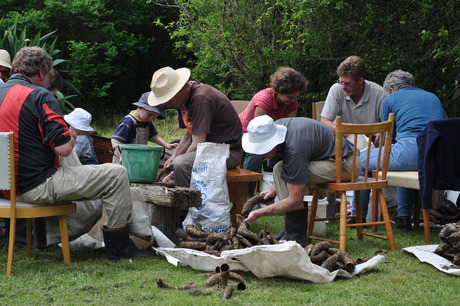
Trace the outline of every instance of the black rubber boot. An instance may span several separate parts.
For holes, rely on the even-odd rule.
[[[396,224],[397,228],[402,230],[403,231],[411,231],[412,226],[411,217],[409,216],[403,216],[399,217],[399,215],[396,220]]]
[[[286,236],[286,240],[294,240],[301,245],[304,246],[306,245],[306,238],[308,222],[308,208],[309,207],[289,212],[285,214],[285,222]]]
[[[120,228],[116,228],[110,229],[105,226],[102,229],[105,246],[106,251],[107,259],[112,260],[126,259],[133,258],[144,258],[154,256],[153,249],[152,251],[146,250],[140,250],[136,248],[129,238],[129,224],[127,224]]]

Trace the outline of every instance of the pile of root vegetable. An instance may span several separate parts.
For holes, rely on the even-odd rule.
[[[157,280],[157,286],[162,289],[190,290],[192,289],[196,290],[209,289],[214,289],[217,284],[217,289],[224,289],[222,299],[226,300],[231,298],[235,289],[239,291],[244,291],[246,287],[244,278],[236,272],[230,271],[230,266],[225,263],[215,268],[215,272],[211,273],[205,283],[205,288],[201,288],[191,283],[176,286],[168,284],[161,279]]]
[[[355,260],[346,252],[336,248],[331,248],[329,242],[325,241],[321,241],[316,244],[311,244],[307,245],[304,249],[307,254],[312,262],[313,263],[322,267],[330,271],[331,272],[340,269],[342,269],[350,273],[354,272],[356,265],[366,261],[366,259],[359,259]]]
[[[449,268],[460,268],[460,221],[459,223],[450,225],[445,227],[440,231],[439,235],[441,242],[436,249],[434,253],[445,258],[453,263],[453,267],[446,267]]]
[[[429,210],[429,218],[431,223],[444,225],[446,224],[458,222],[460,219],[460,210],[454,203],[446,199],[440,203],[437,208]]]
[[[248,222],[243,222],[237,227],[229,227],[225,233],[216,233],[204,231],[200,224],[191,225],[187,225],[185,229],[177,228],[176,233],[177,237],[181,240],[179,247],[200,250],[212,255],[220,256],[221,252],[227,250],[242,249],[256,245],[261,245],[276,244],[279,242],[271,236],[269,232],[264,228],[259,235],[251,231]]]

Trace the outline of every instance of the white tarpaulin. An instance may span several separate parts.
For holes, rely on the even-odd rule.
[[[448,260],[434,253],[434,251],[438,245],[425,245],[421,246],[416,246],[404,248],[401,250],[411,253],[417,257],[421,261],[429,264],[433,266],[440,271],[446,273],[455,275],[460,276],[460,269],[449,268],[454,264]]]
[[[283,277],[293,279],[310,281],[316,283],[326,283],[332,281],[338,276],[346,278],[350,278],[355,275],[363,273],[374,268],[376,265],[384,260],[384,256],[380,255],[375,256],[366,262],[361,264],[357,265],[353,273],[349,273],[344,270],[337,270],[331,273],[326,269],[312,263],[309,257],[301,246],[293,240],[282,244],[253,246],[245,249],[231,250],[222,252],[220,257],[215,256],[199,251],[181,248],[157,248],[158,253],[166,257],[171,264],[178,266],[189,266],[194,269],[206,271],[214,271],[215,267],[219,266],[224,263],[229,264],[231,270],[237,270],[250,271],[259,278],[276,277]]]

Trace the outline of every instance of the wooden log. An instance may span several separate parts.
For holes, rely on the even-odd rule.
[[[179,239],[176,234],[176,229],[181,226],[180,215],[181,217],[181,210],[185,210],[189,207],[197,207],[201,206],[201,192],[195,189],[180,187],[168,187],[151,184],[143,184],[131,183],[131,187],[135,187],[139,188],[143,195],[148,208],[152,224],[165,234],[170,240],[177,244],[179,243]]]
[[[138,187],[142,193],[147,204],[151,204],[164,206],[171,207],[197,207],[201,206],[201,192],[198,190],[182,187],[168,187],[152,184],[143,184],[131,183],[131,187]]]

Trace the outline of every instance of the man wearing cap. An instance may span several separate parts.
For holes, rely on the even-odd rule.
[[[82,201],[100,199],[107,217],[107,223],[102,227],[107,258],[113,260],[124,258],[145,257],[153,254],[148,250],[137,250],[129,240],[129,229],[132,207],[127,171],[123,166],[109,163],[101,165],[93,165],[61,167],[59,156],[69,156],[74,148],[75,140],[70,133],[58,102],[48,89],[53,72],[52,57],[39,47],[24,47],[17,52],[13,60],[12,67],[13,76],[0,89],[0,132],[13,131],[16,151],[17,177],[17,199],[28,203],[48,203],[56,201]],[[0,197],[10,197],[7,192],[1,191]]]
[[[10,55],[7,50],[1,49],[0,50],[0,84],[8,81],[8,76],[9,78],[11,67],[12,69],[11,63],[11,59]]]
[[[269,190],[261,192],[266,200],[278,196],[280,201],[262,208],[252,211],[245,221],[251,224],[260,217],[285,214],[285,225],[288,240],[294,240],[301,244],[306,243],[306,235],[308,215],[308,207],[304,206],[303,200],[306,184],[335,181],[335,132],[322,123],[309,118],[286,118],[275,121],[268,116],[264,115],[253,119],[248,126],[248,133],[244,134],[242,141],[243,148],[246,152],[263,156],[269,160],[270,165],[276,164],[273,169],[274,183]],[[342,171],[342,180],[351,180],[352,155],[353,145],[344,138],[343,149],[344,167]],[[359,174],[361,167],[360,159],[356,164],[355,174]]]
[[[112,147],[114,148],[113,163],[121,163],[121,156],[119,148],[119,144],[142,144],[146,145],[149,141],[153,142],[170,150],[174,149],[178,144],[171,144],[166,142],[159,136],[156,128],[151,121],[156,118],[161,119],[165,119],[164,110],[164,105],[154,106],[148,105],[147,100],[151,92],[146,92],[141,95],[140,100],[132,104],[138,108],[133,110],[120,121],[111,139]]]
[[[230,155],[227,161],[227,168],[234,168],[241,163],[243,155],[241,144],[242,130],[240,120],[234,108],[226,96],[213,87],[194,80],[189,80],[190,70],[186,68],[174,69],[170,67],[164,67],[154,73],[151,84],[151,93],[148,98],[148,103],[153,106],[164,104],[167,107],[176,108],[178,114],[179,126],[186,129],[185,133],[175,151],[165,164],[165,168],[173,168],[174,180],[178,186],[190,187],[191,173],[198,143],[206,142],[225,143],[230,145]]]

